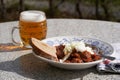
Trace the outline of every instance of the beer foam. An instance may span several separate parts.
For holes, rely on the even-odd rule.
[[[46,18],[44,13],[39,11],[26,11],[22,12],[20,16],[20,20],[33,22],[37,22],[44,21]]]

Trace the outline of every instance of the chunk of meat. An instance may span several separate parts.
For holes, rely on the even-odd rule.
[[[101,58],[99,55],[95,54],[93,54],[92,57],[93,61],[100,60]]]
[[[74,63],[82,63],[83,62],[81,58],[72,58],[71,62]]]
[[[56,52],[57,50],[56,54],[59,60],[60,59],[61,59],[65,56],[63,51],[65,46],[63,45],[58,45],[60,46],[56,46]]]
[[[84,62],[92,62],[93,61],[92,58],[91,53],[87,51],[85,51],[80,54],[81,58]]]
[[[82,63],[83,61],[80,56],[80,53],[76,52],[71,54],[69,60],[70,58],[70,62],[75,63]]]
[[[66,63],[71,63],[70,60],[65,60]]]
[[[72,53],[70,56],[70,57],[75,58],[80,58],[80,54],[76,52],[77,53]]]

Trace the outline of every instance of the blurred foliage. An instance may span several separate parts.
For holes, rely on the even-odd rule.
[[[96,4],[96,0],[80,0],[79,8],[82,13],[82,18],[87,19],[94,19],[105,20],[116,21],[120,21],[120,0],[104,0],[106,1],[105,5],[102,6],[101,4],[104,4],[101,1],[103,0],[98,0],[99,2],[98,7],[99,9],[98,10],[99,12],[98,19],[95,13]],[[41,7],[40,8],[41,4],[40,6],[39,4],[37,8],[35,3],[33,4],[28,4],[24,3],[24,10],[41,10],[46,12],[47,18],[80,18],[78,12],[75,10],[73,10],[73,13],[68,12],[72,10],[69,9],[69,10],[66,9],[64,10],[65,7],[64,6],[66,6],[74,5],[74,8],[76,4],[76,0],[64,0],[63,1],[64,2],[60,3],[60,4],[59,3],[61,1],[63,0],[61,0],[52,0],[50,1],[53,1],[52,4],[52,13],[49,5],[49,2],[50,0],[36,0],[34,0],[40,3],[40,2],[45,1],[46,1],[47,6]],[[19,18],[19,0],[18,1],[14,1],[13,4],[11,0],[11,4],[12,3],[9,7],[6,7],[6,18],[4,19],[0,17],[0,22],[9,21],[18,20]],[[109,19],[106,19],[106,15],[104,9],[107,9],[108,13],[107,15],[109,15]],[[34,1],[32,0],[23,0],[24,2],[26,1],[31,2],[29,1]],[[65,3],[69,3],[70,5],[65,4]],[[61,6],[63,6],[62,8],[64,9],[62,11]],[[93,14],[92,12],[91,14],[92,10],[94,10]],[[56,5],[58,5],[59,4],[60,5],[58,6]],[[58,7],[56,9],[56,7],[57,6]],[[105,7],[105,8],[102,7],[106,6]],[[52,14],[53,16],[50,15]],[[7,5],[6,3],[5,5]]]

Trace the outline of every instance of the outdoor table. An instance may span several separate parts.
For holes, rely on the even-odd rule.
[[[6,51],[0,52],[0,80],[82,80],[120,80],[120,76],[119,74],[107,73],[100,73],[96,70],[96,66],[94,67],[82,70],[67,70],[54,67],[45,62],[41,61],[35,57],[33,55],[31,50],[17,50],[19,51],[14,51],[8,52]],[[120,23],[114,22],[103,21],[93,20],[75,19],[48,19],[47,22],[47,28],[48,26],[47,34],[47,38],[51,37],[66,36],[75,36],[88,37],[102,40],[111,44],[112,43],[120,43]],[[0,23],[0,43],[6,44],[8,43],[12,43],[11,37],[11,33],[12,27],[17,26],[18,26],[18,21],[11,21],[13,22],[8,22]],[[16,29],[16,34],[14,34],[15,38],[19,40],[19,34],[17,30]]]

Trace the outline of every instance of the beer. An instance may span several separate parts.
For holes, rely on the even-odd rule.
[[[47,27],[46,18],[44,12],[38,11],[25,11],[20,14],[19,27],[20,31],[19,29],[21,39],[23,44],[26,46],[29,46],[29,41],[31,37],[37,38],[37,39],[41,40],[45,38],[46,36],[47,31]]]

